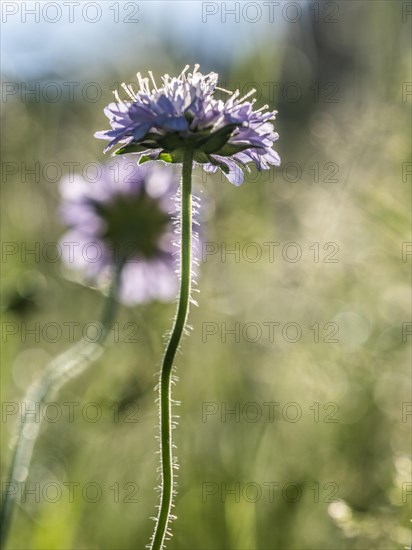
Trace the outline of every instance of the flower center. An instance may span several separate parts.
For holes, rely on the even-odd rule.
[[[104,221],[106,226],[102,236],[109,246],[116,250],[119,261],[125,261],[131,257],[141,257],[148,259],[155,257],[162,253],[159,242],[163,234],[167,231],[172,218],[160,208],[157,200],[150,197],[144,191],[136,195],[115,195],[109,203],[92,202],[92,206]]]

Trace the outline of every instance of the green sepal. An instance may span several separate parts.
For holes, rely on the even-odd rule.
[[[205,153],[199,150],[196,150],[194,153],[194,161],[200,164],[210,163],[212,162],[209,156]]]
[[[158,155],[157,160],[160,160],[167,163],[173,163],[173,159],[171,154],[169,153],[163,152]]]
[[[132,141],[132,143],[121,147],[114,152],[114,155],[121,155],[129,153],[135,153],[142,152],[148,149],[149,148],[145,147],[140,143],[133,143]]]
[[[253,148],[254,149],[265,149],[262,147],[252,146],[249,144],[239,144],[227,143],[215,154],[219,154],[221,156],[226,156],[228,157],[240,152],[244,151],[244,150]]]
[[[230,138],[233,132],[240,124],[230,124],[213,133],[209,135],[209,137],[198,142],[196,149],[208,154],[216,153],[223,148]]]
[[[176,132],[171,134],[167,134],[163,136],[158,136],[156,141],[163,150],[170,152],[172,152],[182,147],[184,143],[181,138]]]
[[[138,164],[142,164],[151,160],[160,160],[166,163],[183,163],[183,151],[178,149],[171,152],[162,151],[156,154],[155,156],[143,155],[139,158]]]
[[[218,160],[211,157],[210,157],[209,161],[212,165],[216,166],[222,170],[225,174],[229,174],[230,170],[230,168],[224,163]]]
[[[115,155],[121,155],[131,153],[138,153],[143,152],[149,149],[154,149],[159,148],[159,145],[156,143],[144,141],[142,142],[133,142],[127,145],[121,147],[114,152]]]
[[[146,162],[153,160],[150,156],[146,155],[142,155],[144,156],[141,156],[138,162],[138,165],[140,165]]]
[[[177,149],[170,152],[170,156],[172,160],[171,162],[174,163],[181,163],[183,162],[184,154],[184,150],[182,149]]]

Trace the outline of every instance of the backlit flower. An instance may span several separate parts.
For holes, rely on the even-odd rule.
[[[243,169],[250,171],[248,164],[253,162],[258,170],[269,169],[271,165],[280,166],[280,156],[271,148],[278,137],[271,121],[275,119],[276,111],[267,111],[267,105],[257,110],[252,109],[256,100],[246,101],[256,90],[241,98],[239,91],[230,93],[226,102],[214,97],[218,82],[218,75],[212,72],[206,75],[199,73],[197,65],[190,74],[187,66],[178,77],[162,76],[162,86],[158,87],[150,71],[150,78],[144,78],[138,73],[139,90],[135,91],[131,85],[122,84],[129,98],[123,101],[115,91],[116,101],[105,108],[105,113],[110,121],[112,129],[98,132],[94,136],[110,141],[105,151],[119,144],[116,154],[134,153],[139,163],[154,160],[175,163],[182,162],[184,149],[191,148],[194,152],[194,162],[203,166],[204,170],[211,172],[221,169],[232,183],[238,185],[243,182]]]
[[[119,299],[126,304],[135,304],[157,299],[167,301],[175,298],[178,287],[178,277],[176,273],[176,256],[174,218],[177,207],[175,197],[179,181],[172,169],[152,162],[140,166],[118,158],[102,167],[100,177],[95,181],[87,181],[79,175],[62,180],[60,187],[63,200],[60,211],[69,229],[60,242],[65,264],[79,271],[85,280],[103,287],[116,269],[121,269]]]

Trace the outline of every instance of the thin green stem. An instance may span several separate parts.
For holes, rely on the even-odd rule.
[[[31,385],[27,391],[23,400],[29,412],[19,423],[15,439],[8,479],[6,483],[2,501],[3,505],[0,514],[0,550],[5,547],[13,516],[16,498],[27,476],[33,451],[40,429],[41,414],[36,422],[36,415],[29,411],[40,408],[69,380],[73,378],[81,372],[97,358],[102,353],[102,346],[108,335],[116,313],[117,299],[117,293],[122,265],[116,272],[109,295],[106,301],[101,320],[101,329],[98,340],[92,343],[82,340],[53,360],[47,365],[40,378]]]
[[[164,547],[164,543],[168,530],[168,526],[171,516],[172,502],[174,491],[173,458],[172,427],[172,406],[171,387],[173,363],[185,326],[188,314],[191,289],[191,263],[192,231],[192,200],[191,183],[193,156],[193,150],[187,149],[184,155],[182,174],[181,205],[181,240],[180,289],[178,308],[169,342],[167,346],[162,365],[159,384],[160,394],[159,398],[160,406],[160,444],[161,466],[161,499],[154,533],[151,544],[151,550],[160,550]]]

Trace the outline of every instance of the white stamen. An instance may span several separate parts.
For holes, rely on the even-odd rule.
[[[121,104],[124,104],[123,100],[120,97],[117,89],[113,91],[113,93],[117,102]]]
[[[220,87],[215,86],[217,87],[215,89],[226,93],[230,95],[234,94],[233,93],[233,92]]]
[[[230,99],[235,100],[238,96],[239,98],[240,93],[241,92],[237,89],[233,94],[232,92],[232,95]]]
[[[122,83],[122,86],[123,88],[126,92],[129,97],[134,101],[136,100],[136,98],[134,94],[132,89],[126,83]]]
[[[158,90],[152,71],[148,71],[148,73],[150,77],[154,87],[155,91],[159,91]]]
[[[262,111],[268,108],[269,107],[268,104],[265,104],[265,105],[255,111],[255,113],[261,112]],[[255,99],[254,102],[256,101]]]
[[[242,102],[246,100],[244,99],[246,99],[255,93],[256,93],[257,90],[254,88],[252,89],[245,95],[240,99],[239,98],[239,102]]]
[[[147,77],[143,79],[145,88],[145,91],[149,96],[151,92],[149,86],[149,77],[148,79]]]
[[[183,77],[188,69],[189,69],[190,65],[186,65],[182,71],[180,75],[180,77]]]
[[[136,74],[139,84],[141,93],[142,92],[144,92],[144,83],[140,72],[138,72],[137,75]]]

